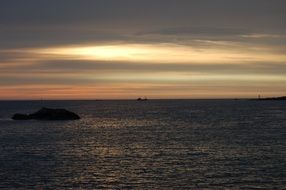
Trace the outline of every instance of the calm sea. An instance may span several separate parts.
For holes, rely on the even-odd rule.
[[[146,102],[130,101],[47,101],[43,103],[35,101],[22,101],[0,102],[0,189],[146,189],[281,189],[286,188],[286,102],[233,100],[151,100]],[[8,119],[16,112],[31,113],[41,108],[42,104],[47,107],[68,109],[77,113],[83,118],[78,121],[15,121]]]

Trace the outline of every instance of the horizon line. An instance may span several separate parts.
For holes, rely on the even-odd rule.
[[[0,99],[0,101],[137,101],[137,98],[133,99]],[[241,100],[254,99],[258,99],[256,98],[249,98],[243,97],[245,98],[152,98],[148,99],[149,101],[156,100]]]

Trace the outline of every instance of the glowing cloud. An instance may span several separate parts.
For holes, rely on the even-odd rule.
[[[286,55],[277,54],[267,51],[255,50],[255,46],[252,50],[245,50],[237,48],[233,50],[230,50],[226,48],[217,49],[211,48],[194,48],[190,46],[186,46],[173,44],[119,44],[117,45],[107,45],[85,46],[59,47],[23,50],[31,53],[37,54],[37,56],[43,59],[66,59],[89,60],[119,61],[124,61],[162,63],[188,63],[192,62],[203,63],[239,63],[247,61],[260,61],[283,62],[286,60]]]

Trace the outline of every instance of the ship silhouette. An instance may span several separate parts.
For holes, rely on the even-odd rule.
[[[148,100],[147,97],[142,98],[140,97],[136,100],[139,101],[147,101]]]

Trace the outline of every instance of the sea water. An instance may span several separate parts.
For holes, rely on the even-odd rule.
[[[278,101],[217,100],[152,100],[148,101],[12,101],[0,102],[0,189],[150,189],[282,189],[286,187],[286,102]],[[75,121],[14,121],[9,118],[15,113],[32,113],[43,106],[53,108],[64,108],[79,114],[83,119]]]

